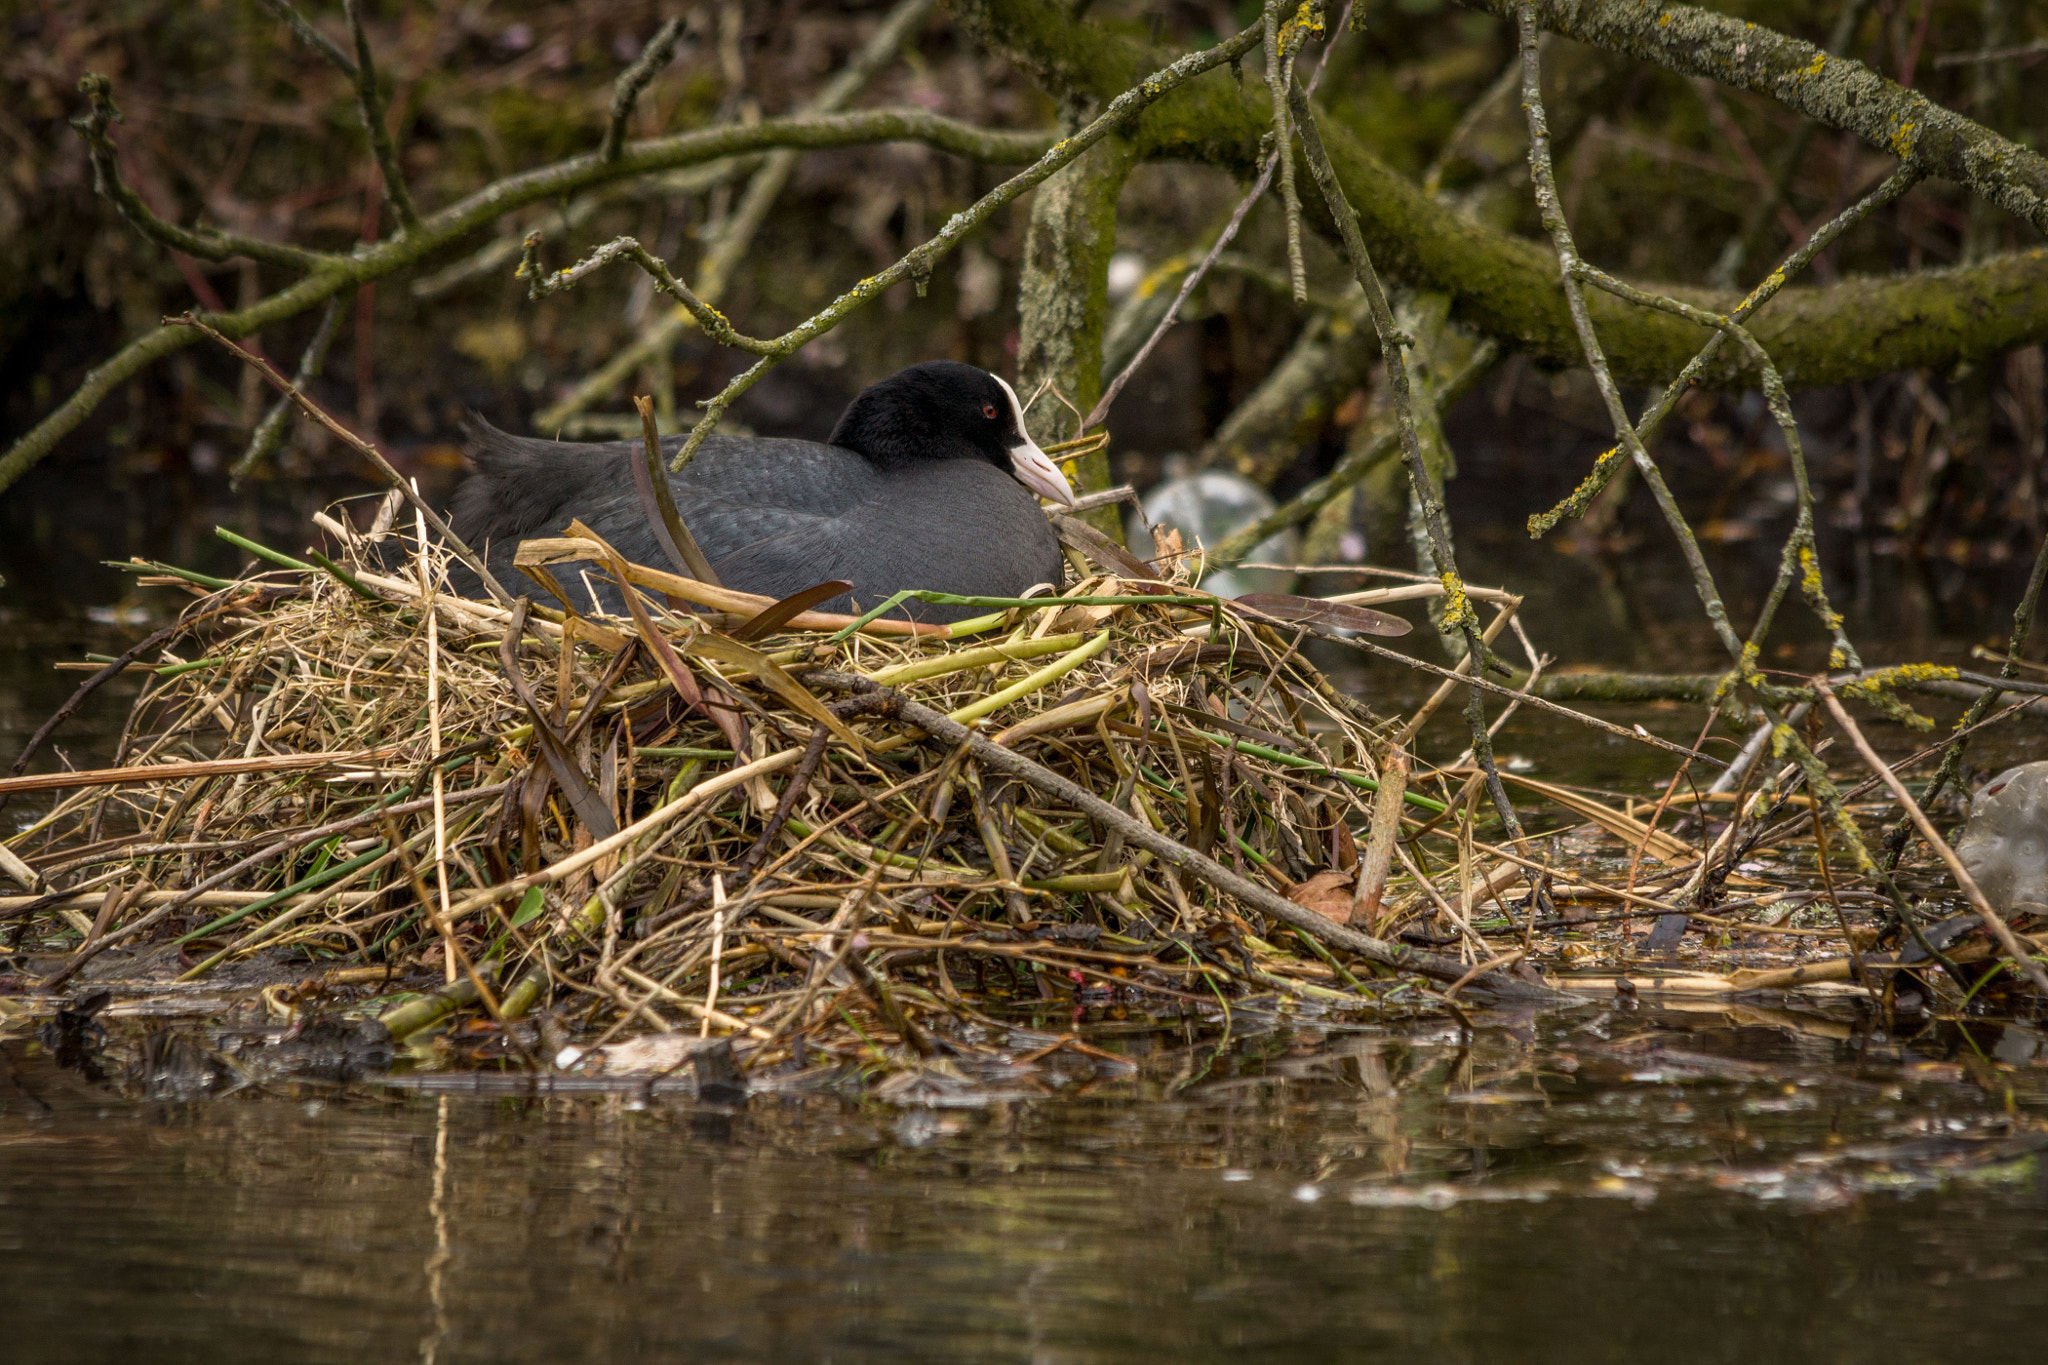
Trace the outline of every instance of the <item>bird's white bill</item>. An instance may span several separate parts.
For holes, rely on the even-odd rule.
[[[1071,506],[1075,500],[1071,486],[1056,465],[1034,442],[1027,441],[1009,451],[1014,475],[1029,489],[1041,497],[1064,506]]]

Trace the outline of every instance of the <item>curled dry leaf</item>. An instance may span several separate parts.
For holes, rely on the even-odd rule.
[[[1317,872],[1288,890],[1286,896],[1288,900],[1340,924],[1350,923],[1353,907],[1352,889],[1354,878],[1352,874],[1332,869]]]

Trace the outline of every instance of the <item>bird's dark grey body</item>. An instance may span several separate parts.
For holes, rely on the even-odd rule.
[[[853,582],[853,593],[820,604],[818,610],[843,612],[875,605],[902,588],[929,588],[965,595],[1015,596],[1036,583],[1058,583],[1062,565],[1057,540],[1035,497],[1008,475],[981,460],[946,460],[884,472],[854,452],[813,442],[711,436],[683,473],[669,477],[678,510],[724,585],[779,599],[833,578]],[[575,444],[516,437],[476,424],[469,449],[480,473],[459,490],[451,510],[454,531],[485,556],[492,574],[516,594],[531,584],[512,564],[518,540],[559,534],[578,517],[631,562],[682,572],[660,548],[632,482],[629,460],[640,458],[638,443]],[[594,566],[577,562],[551,569],[582,611],[593,611],[582,571]],[[623,614],[626,606],[608,577],[590,574],[601,611]],[[910,602],[919,619],[949,621],[979,614],[973,609]],[[456,588],[470,596],[481,589],[467,570],[458,570]],[[663,440],[665,454],[680,449],[680,437]]]
[[[708,437],[689,467],[669,479],[681,516],[725,587],[781,598],[835,578],[853,583],[852,592],[819,605],[821,611],[872,607],[902,588],[926,588],[964,595],[1015,596],[1038,583],[1059,583],[1063,567],[1057,540],[1034,495],[1012,476],[1001,435],[973,447],[922,425],[936,399],[909,415],[902,409],[905,376],[936,372],[950,385],[963,382],[955,371],[978,377],[1002,403],[1001,425],[1050,471],[1050,463],[1022,433],[1014,395],[985,372],[943,362],[914,368],[867,391],[834,431],[869,448],[772,438]],[[491,573],[516,594],[532,586],[511,562],[521,540],[560,534],[578,518],[631,561],[684,573],[660,548],[633,482],[631,461],[641,458],[637,442],[577,444],[511,436],[476,420],[467,434],[476,474],[458,490],[450,512],[454,531],[486,557]],[[579,562],[551,569],[581,611],[625,612],[617,587]],[[976,609],[911,602],[903,610],[921,620],[951,621],[978,614]],[[481,590],[473,575],[458,568],[454,586],[470,596]],[[683,438],[664,438],[664,452],[673,456]],[[976,394],[975,418],[989,410]]]

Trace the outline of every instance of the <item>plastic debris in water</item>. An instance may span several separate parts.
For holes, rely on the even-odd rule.
[[[1273,511],[1277,505],[1266,491],[1242,477],[1224,471],[1204,470],[1171,479],[1153,488],[1142,500],[1144,515],[1151,522],[1179,530],[1188,549],[1217,546],[1232,533]],[[1229,599],[1250,592],[1287,592],[1293,585],[1294,575],[1273,570],[1233,568],[1204,572],[1199,586]],[[1245,557],[1247,561],[1289,563],[1298,555],[1299,534],[1290,527],[1259,543]],[[1141,547],[1148,542],[1141,529],[1130,537],[1130,544]]]
[[[2037,761],[2011,768],[1988,783],[1973,800],[1966,830],[1956,845],[1956,853],[1993,907],[2002,912],[2026,908],[2048,912],[2048,761]]]

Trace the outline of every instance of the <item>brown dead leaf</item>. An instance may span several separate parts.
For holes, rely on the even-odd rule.
[[[1348,924],[1352,915],[1354,875],[1341,871],[1326,868],[1286,891],[1287,899],[1339,924]]]

